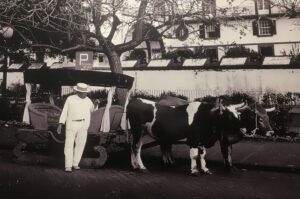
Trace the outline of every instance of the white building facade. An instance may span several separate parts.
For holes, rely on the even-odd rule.
[[[169,34],[166,38],[162,38],[163,42],[163,46],[157,42],[151,42],[151,53],[147,52],[146,45],[142,44],[138,48],[144,50],[147,55],[148,60],[153,59],[161,58],[161,48],[165,48],[167,52],[182,49],[189,49],[194,52],[200,49],[209,57],[214,61],[220,61],[229,48],[236,46],[243,46],[264,56],[279,56],[294,55],[299,53],[300,43],[300,19],[296,17],[287,16],[287,10],[280,6],[276,6],[268,0],[237,0],[233,1],[234,5],[229,4],[226,0],[203,0],[204,19],[207,17],[211,19],[204,21],[185,21],[183,25],[179,24],[175,25],[168,33]],[[297,6],[296,11],[300,10]]]
[[[255,93],[274,92],[300,92],[300,67],[299,62],[293,62],[300,52],[300,18],[296,16],[291,16],[283,6],[276,6],[274,1],[262,0],[236,0],[231,4],[223,0],[203,0],[204,21],[192,20],[177,24],[169,30],[166,37],[162,37],[162,42],[156,41],[150,41],[151,50],[148,49],[145,41],[131,53],[143,51],[147,63],[140,67],[136,65],[132,68],[124,68],[125,73],[136,77],[136,90],[147,90],[154,94],[158,89],[167,90],[190,96],[190,98],[201,97],[206,94],[223,94],[229,91],[251,92]],[[249,57],[242,59],[245,55],[235,55],[235,59],[225,59],[229,50],[238,47],[243,48],[260,56],[260,62],[250,62],[246,64]],[[167,63],[168,58],[164,58],[163,51],[167,53],[179,51],[186,51],[185,57],[179,61],[179,65],[172,60]],[[192,58],[196,63],[189,66],[187,64]],[[298,4],[295,10],[299,14],[300,9]],[[126,59],[130,55],[126,54],[122,59]],[[202,59],[206,60],[204,64]]]

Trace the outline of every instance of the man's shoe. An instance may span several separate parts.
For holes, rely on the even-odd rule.
[[[80,167],[78,166],[73,166],[73,169],[76,170],[80,170]]]
[[[67,172],[72,172],[72,168],[70,167],[66,167],[65,170]]]

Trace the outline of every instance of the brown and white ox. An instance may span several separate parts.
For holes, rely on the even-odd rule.
[[[244,106],[237,109],[240,113],[241,125],[246,128],[249,132],[247,133],[253,135],[256,133],[258,133],[265,136],[270,136],[274,134],[274,132],[270,124],[269,119],[268,113],[275,111],[275,107],[270,108],[266,109],[260,104],[254,103],[250,104],[245,104]]]
[[[143,143],[143,135],[148,134],[156,140],[160,145],[164,164],[173,164],[174,162],[172,155],[172,144],[181,139],[187,138],[187,143],[190,147],[191,169],[191,174],[196,176],[199,172],[198,161],[200,157],[200,167],[203,173],[212,174],[206,166],[205,156],[206,154],[206,149],[214,145],[216,141],[220,142],[221,149],[224,160],[225,168],[229,170],[233,168],[231,157],[232,144],[238,142],[246,131],[245,126],[242,125],[239,115],[238,109],[242,109],[242,112],[250,109],[236,105],[223,106],[220,101],[215,104],[209,103],[194,102],[188,103],[183,100],[175,100],[175,103],[170,103],[166,100],[157,103],[153,101],[138,98],[131,100],[127,107],[127,115],[131,127],[131,131],[133,138],[131,149],[131,164],[134,169],[142,171],[147,171],[143,163],[141,157],[141,150]],[[246,129],[249,131],[255,130],[253,129]],[[169,98],[173,100],[176,98]]]

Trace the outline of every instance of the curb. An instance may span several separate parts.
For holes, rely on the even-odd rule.
[[[272,172],[289,173],[293,173],[300,174],[300,169],[293,165],[281,166],[272,166],[253,164],[244,164],[236,162],[235,164],[233,161],[233,165],[237,167],[238,169],[242,169],[260,171]],[[207,162],[209,165],[218,166],[223,166],[223,163],[218,161],[213,161],[207,160]]]

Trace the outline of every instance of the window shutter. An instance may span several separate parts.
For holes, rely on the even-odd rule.
[[[212,8],[213,6],[213,13],[212,13],[214,17],[215,17],[217,13],[216,6],[216,0],[213,0],[211,3]]]
[[[176,31],[175,33],[177,38],[181,41],[183,41],[187,39],[189,34],[188,28],[183,24],[180,24],[176,30]]]
[[[258,21],[253,21],[252,23],[253,31],[253,35],[256,35],[257,37],[258,33]]]
[[[277,33],[276,28],[276,20],[272,20],[271,23],[272,33],[273,35]]]
[[[202,39],[206,38],[205,37],[205,26],[203,23],[201,26],[200,24],[199,30],[200,36],[198,36]]]
[[[220,38],[220,23],[216,23],[218,24],[215,24],[215,34],[216,38]]]
[[[258,15],[258,8],[257,1],[254,1],[255,5],[255,14]]]

